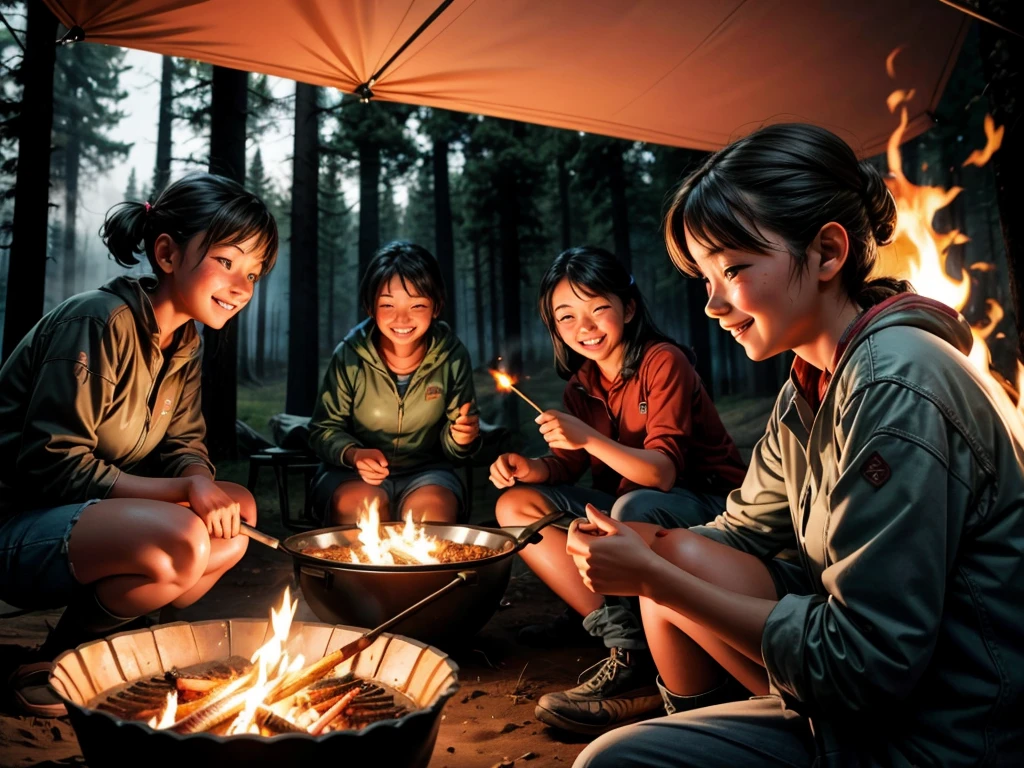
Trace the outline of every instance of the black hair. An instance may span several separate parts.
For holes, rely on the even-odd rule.
[[[823,225],[833,221],[843,226],[849,236],[849,253],[840,279],[848,296],[862,307],[869,307],[893,295],[914,290],[908,282],[888,277],[868,279],[877,259],[877,246],[889,242],[896,228],[896,203],[879,172],[867,162],[859,162],[847,142],[823,128],[804,124],[780,124],[764,127],[709,156],[677,189],[666,217],[666,245],[676,268],[693,278],[701,274],[686,243],[686,234],[705,247],[765,254],[772,248],[764,233],[769,230],[783,238],[794,261],[794,274],[806,266],[806,250]]]
[[[631,378],[639,368],[645,345],[651,341],[674,342],[656,327],[637,285],[625,267],[612,253],[596,246],[579,246],[565,251],[558,255],[543,276],[540,286],[539,306],[541,317],[551,337],[556,367],[560,376],[567,379],[577,372],[586,358],[569,348],[558,333],[551,300],[555,289],[561,279],[566,278],[577,295],[589,297],[600,296],[619,298],[625,308],[633,301],[634,311],[632,319],[625,324],[623,336],[625,347],[621,374],[623,381]]]
[[[359,291],[359,300],[367,314],[373,315],[380,290],[394,277],[398,277],[404,289],[410,294],[414,293],[431,299],[434,305],[434,317],[441,316],[445,303],[445,286],[438,262],[428,250],[419,245],[406,241],[392,241],[379,248],[369,262],[360,282]],[[414,290],[409,290],[410,283]]]
[[[255,249],[260,254],[262,279],[274,267],[278,253],[279,237],[276,221],[262,200],[238,183],[228,178],[204,172],[192,172],[169,184],[153,204],[131,201],[119,203],[110,209],[100,230],[100,237],[118,264],[127,268],[140,263],[139,255],[145,253],[155,273],[159,275],[153,252],[154,243],[161,234],[168,234],[179,246],[184,246],[197,234],[205,232],[200,248],[200,258],[204,258],[210,247],[218,245],[237,245],[256,237]]]

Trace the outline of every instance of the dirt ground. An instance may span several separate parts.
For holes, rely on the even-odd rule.
[[[544,727],[534,716],[535,700],[544,693],[574,686],[580,673],[605,655],[598,647],[539,650],[518,646],[514,636],[521,625],[551,619],[563,610],[563,603],[531,574],[517,557],[503,605],[480,633],[459,648],[447,649],[460,668],[460,690],[446,705],[430,768],[490,768],[494,766],[570,766],[586,743]],[[0,678],[4,683],[0,706],[0,766],[85,766],[75,735],[67,719],[24,718],[14,714],[6,680],[13,669],[30,655],[60,615],[58,610],[0,619]],[[175,618],[186,621],[234,617],[268,617],[270,606],[278,604],[284,587],[293,583],[292,560],[286,555],[251,542],[244,560],[218,583],[207,596]],[[721,409],[723,418],[746,457],[763,428],[771,400],[759,400]],[[473,524],[493,524],[494,492],[486,483],[485,472],[476,472]],[[270,472],[261,477],[256,495],[261,510],[277,508]],[[262,515],[259,527],[274,536],[288,535],[275,514]],[[318,621],[297,591],[300,602],[296,621]],[[223,477],[244,482],[245,465],[241,463],[222,472]],[[13,609],[0,602],[0,616]],[[302,493],[293,485],[293,505]]]

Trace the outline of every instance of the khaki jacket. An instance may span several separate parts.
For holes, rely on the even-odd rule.
[[[470,414],[478,414],[470,358],[463,344],[443,321],[435,321],[430,329],[426,355],[410,380],[404,396],[399,397],[397,385],[373,344],[374,320],[368,319],[355,327],[337,347],[326,370],[310,423],[309,445],[315,454],[328,465],[343,466],[342,455],[350,445],[380,449],[388,459],[390,469],[407,471],[444,461],[469,459],[480,447],[480,437],[468,446],[459,445],[452,439],[449,427],[458,416],[459,409],[464,403],[471,402]]]
[[[726,512],[709,525],[692,530],[765,559],[776,555],[799,562],[814,593],[785,595],[767,619],[761,648],[772,688],[789,708],[810,717],[825,765],[933,765],[1024,764],[1024,452],[1020,420],[1002,419],[983,382],[964,355],[973,344],[969,326],[950,309],[914,295],[895,300],[851,341],[843,353],[816,415],[794,377],[783,389],[742,486],[729,495]]]
[[[44,317],[19,344],[0,370],[0,523],[19,511],[106,497],[121,471],[176,477],[190,464],[199,463],[213,471],[204,442],[205,424],[201,413],[200,386],[201,360],[200,338],[193,323],[187,323],[177,335],[178,345],[166,363],[159,347],[159,331],[145,287],[156,287],[151,278],[118,277],[100,289],[73,296]]]

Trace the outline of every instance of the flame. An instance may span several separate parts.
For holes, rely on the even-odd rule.
[[[163,709],[159,715],[152,718],[148,721],[148,725],[154,729],[165,729],[171,727],[176,721],[177,699],[177,690],[172,690],[168,695]]]
[[[890,175],[886,182],[895,200],[898,216],[893,242],[879,249],[880,257],[874,273],[899,276],[908,279],[920,294],[940,301],[960,311],[967,305],[971,288],[970,276],[963,269],[958,277],[951,277],[946,270],[950,246],[967,243],[970,238],[955,229],[945,233],[939,233],[931,226],[936,212],[948,205],[963,190],[958,187],[948,188],[914,185],[903,173],[900,144],[908,123],[906,103],[914,94],[896,91],[889,98],[890,110],[900,106],[900,121],[886,148]],[[1019,435],[1024,435],[1024,365],[1017,363],[1017,401],[1016,405],[991,369],[991,352],[986,342],[1006,313],[997,301],[990,299],[986,301],[986,319],[972,327],[974,342],[969,359],[979,375],[978,380],[991,396],[1009,429]],[[983,165],[999,147],[1004,129],[995,127],[991,116],[986,116],[985,129],[988,141],[984,150],[974,152],[964,164]],[[974,271],[987,271],[995,267],[986,263],[971,266]],[[890,62],[898,50],[890,54]]]
[[[497,388],[501,391],[507,392],[511,392],[514,385],[515,381],[512,377],[505,373],[494,369],[489,369],[489,372],[495,380]]]
[[[984,129],[987,141],[985,147],[981,150],[974,150],[962,164],[962,168],[968,165],[974,165],[981,167],[985,165],[996,151],[1000,148],[1004,134],[1005,126],[995,127],[994,120],[991,115],[987,114],[984,119]]]
[[[257,709],[278,682],[286,675],[299,670],[304,666],[304,658],[299,654],[293,661],[284,649],[298,604],[297,600],[291,600],[290,589],[286,587],[279,610],[271,609],[271,624],[274,636],[254,652],[250,660],[258,668],[256,684],[248,690],[243,710],[238,714],[227,730],[227,734],[259,733],[259,728],[253,719]]]
[[[399,531],[398,526],[381,526],[378,501],[374,498],[359,516],[357,523],[359,530],[358,538],[362,546],[362,553],[371,564],[393,565],[397,564],[393,553],[398,554],[402,562],[413,561],[420,564],[439,563],[434,554],[440,546],[438,539],[427,535],[423,527],[414,523],[411,509],[406,513],[405,524]],[[354,552],[349,557],[354,562],[363,562]]]

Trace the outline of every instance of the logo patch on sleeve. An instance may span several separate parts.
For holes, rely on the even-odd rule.
[[[644,414],[644,415],[648,413],[648,406],[647,402],[639,402],[639,410],[640,414]]]
[[[428,401],[434,400],[440,398],[442,394],[442,386],[433,384],[426,387],[425,400]]]
[[[881,488],[890,478],[892,474],[891,470],[889,466],[877,451],[871,454],[861,467],[860,471],[863,477],[872,485],[877,488]]]

